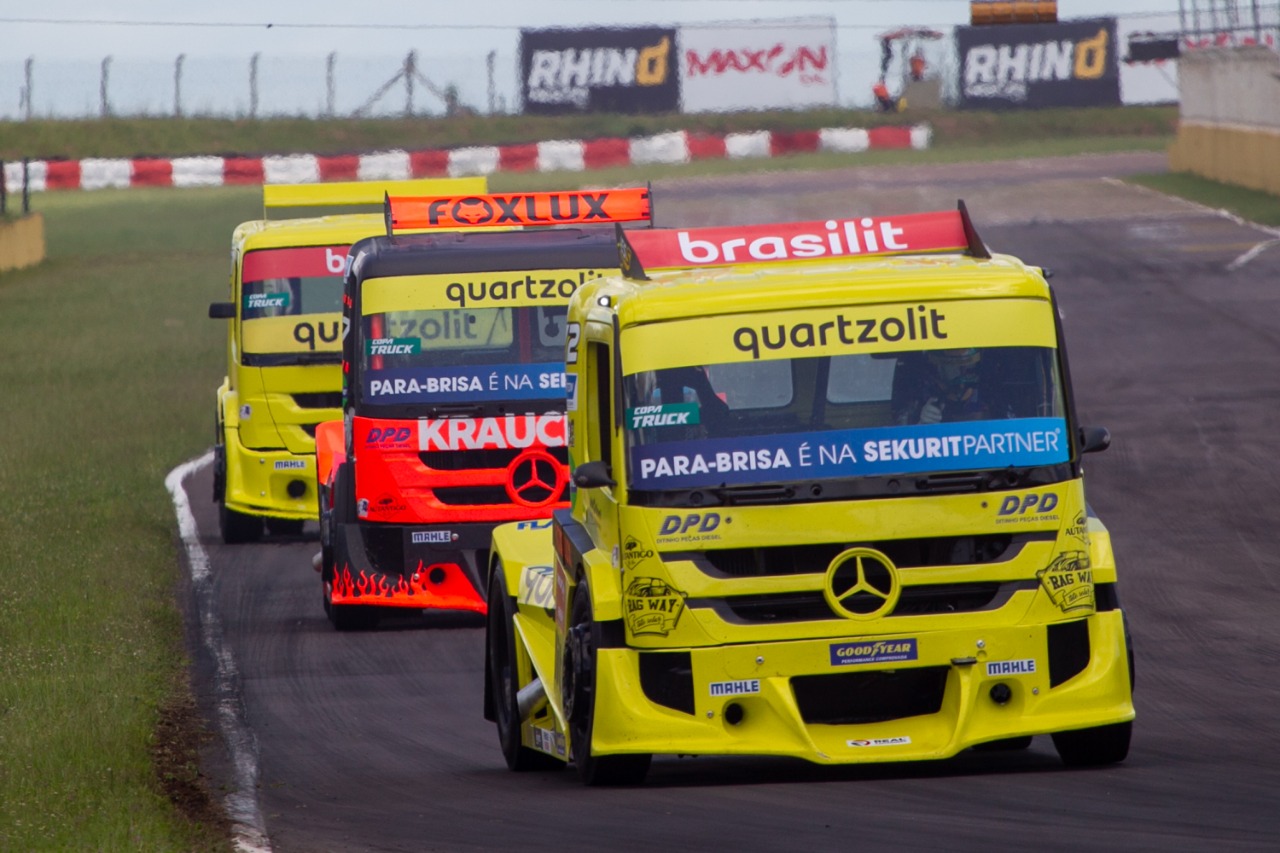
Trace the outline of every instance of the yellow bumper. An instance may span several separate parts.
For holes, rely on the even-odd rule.
[[[1086,620],[1090,655],[1083,669],[1051,688],[1046,626],[930,632],[876,638],[888,642],[914,640],[916,659],[902,663],[836,664],[849,647],[864,647],[867,640],[810,640],[688,650],[692,662],[693,714],[655,703],[641,684],[639,654],[633,649],[601,649],[598,654],[593,752],[598,754],[645,753],[784,755],[830,764],[942,759],[982,742],[1125,722],[1134,719],[1121,611],[1097,613]],[[903,695],[892,714],[919,710],[921,690],[933,694],[922,702],[937,709],[878,721],[838,722],[840,718],[876,716],[876,705],[895,690]],[[1007,698],[997,702],[992,691],[998,684],[1007,686]]]
[[[249,450],[241,444],[236,429],[224,430],[226,461],[226,481],[225,502],[228,508],[244,514],[290,520],[313,520],[318,518],[316,462],[314,453],[297,454],[284,450]],[[290,495],[291,483],[294,491],[298,497]]]

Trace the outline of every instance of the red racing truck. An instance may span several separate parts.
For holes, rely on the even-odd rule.
[[[549,522],[552,511],[567,506],[568,459],[565,411],[566,310],[570,298],[584,283],[619,271],[616,223],[650,220],[650,195],[645,187],[594,191],[389,198],[386,203],[387,235],[360,240],[351,249],[343,296],[343,420],[324,423],[317,430],[317,465],[321,510],[321,550],[314,565],[321,574],[325,612],[338,630],[372,628],[385,612],[428,609],[486,612],[484,571],[492,528],[507,521]]]

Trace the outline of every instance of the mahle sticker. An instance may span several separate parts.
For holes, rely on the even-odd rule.
[[[699,406],[695,403],[674,403],[668,404],[637,406],[626,410],[626,423],[628,428],[633,430],[654,427],[695,425],[699,424]]]
[[[290,301],[290,295],[287,291],[278,293],[271,293],[249,294],[244,297],[245,301],[244,308],[248,310],[287,309]]]
[[[367,341],[367,354],[372,356],[381,355],[418,355],[421,350],[421,340],[417,338],[376,338]]]

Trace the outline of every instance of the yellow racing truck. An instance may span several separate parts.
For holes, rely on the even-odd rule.
[[[306,521],[318,518],[315,464],[315,426],[341,415],[341,288],[348,249],[356,240],[385,231],[382,203],[387,194],[485,193],[488,184],[485,178],[446,179],[263,186],[264,218],[240,224],[232,234],[230,300],[210,304],[209,317],[227,320],[227,374],[217,391],[213,497],[219,508],[220,533],[225,543],[255,542],[267,530],[276,534],[300,534]],[[292,218],[280,218],[281,212],[292,212]]]
[[[986,249],[962,204],[954,211],[719,228],[620,232],[623,274],[580,287],[570,303],[566,361],[572,495],[569,510],[496,528],[491,546],[484,708],[513,771],[574,764],[587,785],[642,782],[654,754],[791,756],[826,764],[944,759],[968,748],[1019,749],[1047,734],[1067,766],[1106,765],[1126,758],[1132,726],[1132,655],[1109,534],[1085,500],[1082,455],[1107,448],[1109,432],[1077,422],[1059,313],[1044,270]]]

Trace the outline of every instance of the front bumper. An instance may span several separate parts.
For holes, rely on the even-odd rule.
[[[224,502],[227,508],[246,515],[292,520],[316,520],[319,512],[317,494],[316,463],[314,453],[296,454],[286,450],[251,450],[242,445],[235,430],[226,430],[224,448],[226,471]]]
[[[462,610],[483,613],[488,612],[480,579],[491,525],[405,525],[359,522],[336,525],[336,565],[326,591],[331,604],[372,606],[393,608]]]
[[[1134,719],[1122,611],[1112,609],[1072,623],[979,630],[932,631],[876,638],[890,651],[877,662],[874,641],[825,639],[655,652],[609,647],[598,650],[593,745],[595,754],[658,753],[791,756],[828,764],[941,759],[983,742],[1119,723]]]

